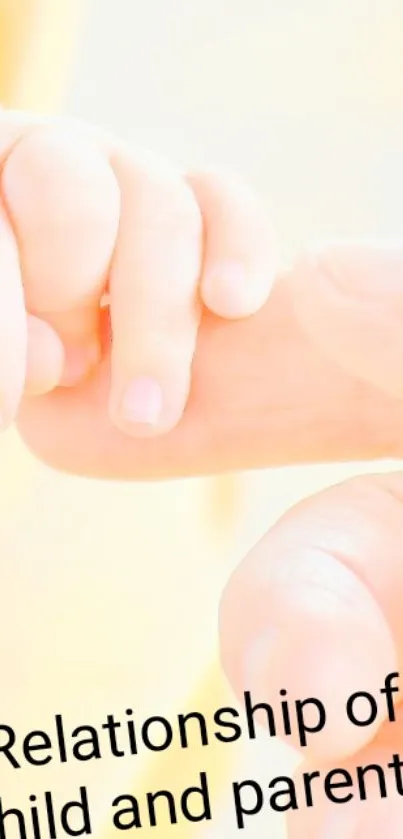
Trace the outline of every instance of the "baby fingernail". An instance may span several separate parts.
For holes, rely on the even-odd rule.
[[[246,274],[244,266],[240,262],[234,261],[218,262],[206,275],[204,281],[204,288],[206,292],[214,293],[214,289],[218,286],[229,291],[245,284],[246,278]]]
[[[263,305],[268,295],[268,283],[266,278],[249,277],[245,267],[241,262],[231,261],[220,263],[210,270],[202,282],[202,293],[204,302],[206,306],[220,316],[230,318],[245,317],[254,313]]]
[[[157,381],[149,377],[140,377],[135,379],[130,383],[125,392],[121,403],[120,412],[121,418],[127,422],[134,424],[141,424],[150,426],[154,426],[158,424],[162,412],[163,400],[163,395],[161,387]]]

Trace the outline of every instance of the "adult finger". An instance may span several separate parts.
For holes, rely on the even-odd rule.
[[[289,275],[295,308],[301,323],[322,350],[350,373],[367,381],[394,397],[403,398],[403,333],[401,327],[403,316],[403,247],[402,243],[376,244],[342,244],[324,247],[301,258],[298,270]]]
[[[29,401],[20,416],[20,429],[26,441],[38,455],[58,468],[89,475],[127,479],[151,479],[259,468],[283,464],[401,457],[403,453],[403,402],[348,371],[320,348],[297,316],[293,297],[294,269],[312,300],[312,277],[295,268],[286,274],[278,277],[269,300],[260,312],[245,320],[227,321],[207,313],[203,316],[196,347],[190,396],[182,420],[170,433],[142,442],[121,432],[109,418],[110,368],[106,359],[97,375],[83,387]]]
[[[318,730],[302,741],[299,728],[294,725],[289,741],[322,759],[344,757],[355,752],[369,742],[386,718],[387,707],[381,693],[387,675],[403,668],[403,624],[401,613],[403,582],[401,547],[403,536],[403,475],[399,473],[355,479],[330,489],[290,510],[261,541],[233,575],[224,594],[221,609],[221,629],[223,660],[228,675],[237,692],[250,691],[256,701],[268,701],[281,714],[281,703],[286,696],[291,705],[312,697],[320,702],[307,703],[308,726]],[[375,714],[367,697],[355,699],[355,713],[362,724],[352,725],[347,710],[349,698],[357,692],[376,696],[377,708]],[[320,704],[324,705],[325,725]]]
[[[372,742],[365,748],[352,756],[350,760],[330,763],[303,762],[289,786],[291,794],[288,798],[288,804],[295,789],[294,809],[288,808],[288,839],[333,839],[379,839],[380,835],[386,839],[399,839],[401,832],[403,782],[403,707],[396,709],[395,717],[384,724]],[[286,805],[286,795],[282,801]]]

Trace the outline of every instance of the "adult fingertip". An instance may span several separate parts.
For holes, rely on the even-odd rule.
[[[223,600],[221,616],[223,663],[229,678],[238,695],[248,690],[256,703],[269,703],[278,721],[277,735],[289,740],[292,745],[321,759],[347,757],[370,741],[386,717],[387,708],[380,692],[387,674],[397,670],[397,656],[391,631],[378,604],[364,583],[336,557],[314,548],[298,549],[296,545],[294,557],[278,556],[272,565],[249,566],[249,581],[242,587],[242,580],[234,578]],[[314,730],[301,735],[298,719],[298,708],[305,708],[310,720],[306,727]],[[283,705],[285,701],[294,717],[289,731],[284,729]]]
[[[262,643],[258,641],[247,651],[244,687],[250,691],[254,703],[268,703],[274,712],[278,736],[319,761],[348,757],[367,744],[374,736],[386,718],[387,708],[381,693],[387,672],[392,672],[396,667],[393,647],[387,634],[370,641],[365,627],[354,626],[348,622],[344,639],[337,638],[337,627],[324,627],[321,619],[304,627],[302,618],[300,627],[284,627]],[[284,718],[285,707],[292,718],[290,724]],[[260,722],[263,729],[267,723],[263,714]]]
[[[109,412],[111,419],[120,430],[131,436],[141,438],[157,437],[168,433],[174,429],[180,421],[186,408],[190,387],[190,367],[186,374],[184,370],[185,364],[180,364],[174,374],[167,374],[167,370],[160,370],[150,374],[144,374],[139,373],[119,388],[112,388],[109,404]]]

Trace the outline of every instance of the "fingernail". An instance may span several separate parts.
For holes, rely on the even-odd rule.
[[[148,377],[140,377],[133,380],[127,388],[122,400],[120,410],[121,418],[128,422],[153,426],[158,424],[162,410],[163,398],[162,389],[156,380]]]
[[[70,387],[74,386],[87,377],[100,360],[100,349],[98,344],[82,347],[67,347],[65,350],[65,360],[62,378],[60,382],[61,386]]]
[[[202,292],[204,303],[210,310],[223,317],[230,318],[241,318],[249,316],[259,310],[267,299],[270,284],[263,275],[261,279],[249,276],[245,266],[241,262],[229,261],[215,265],[204,278],[202,284]]]
[[[222,287],[226,287],[230,290],[235,287],[244,286],[246,279],[246,273],[245,268],[241,262],[235,261],[224,261],[215,264],[206,275],[204,282],[205,287],[212,291],[218,281]]]

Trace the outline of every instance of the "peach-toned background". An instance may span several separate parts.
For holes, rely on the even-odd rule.
[[[403,205],[403,91],[401,77],[401,34],[403,22],[402,0],[339,0],[129,0],[93,0],[87,7],[71,80],[62,103],[63,111],[99,123],[140,144],[156,148],[186,163],[222,162],[244,174],[268,200],[287,257],[306,239],[335,235],[400,233]],[[189,691],[198,683],[216,650],[216,607],[229,570],[270,523],[299,498],[356,471],[356,466],[287,469],[223,479],[186,481],[155,486],[103,484],[59,476],[32,461],[12,431],[0,440],[1,485],[0,654],[3,675],[1,717],[27,729],[42,725],[60,709],[79,725],[130,705],[140,714],[183,708]],[[22,804],[30,792],[51,787],[68,796],[83,782],[74,763],[66,767],[2,774],[1,792],[10,804]],[[84,779],[94,791],[101,828],[106,800],[133,785],[141,761],[88,764]],[[52,74],[52,46],[61,41],[70,55],[76,21],[65,23],[65,41],[41,30],[43,50],[31,46],[33,62]],[[53,108],[57,97],[55,85],[40,100],[28,70],[16,84],[15,103],[31,107],[36,95],[40,108]],[[272,744],[263,748],[260,773],[267,778],[290,769],[293,759],[281,745]],[[237,832],[225,819],[210,832],[230,836]],[[276,819],[270,827],[273,839],[283,835],[281,822]],[[262,820],[254,828],[261,836]]]

